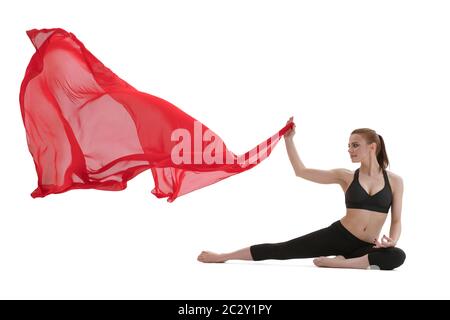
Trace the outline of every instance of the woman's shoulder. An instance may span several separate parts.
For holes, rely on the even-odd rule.
[[[351,170],[344,168],[339,168],[334,170],[339,173],[339,180],[343,183],[343,187],[345,191],[346,190],[348,185],[351,183],[354,178],[354,173],[355,175],[356,170]]]
[[[400,180],[402,179],[401,176],[389,170],[385,170],[388,175],[388,177],[394,180]]]
[[[392,187],[393,186],[395,188],[399,186],[403,186],[403,178],[399,175],[391,171],[385,170],[388,176],[389,181]]]

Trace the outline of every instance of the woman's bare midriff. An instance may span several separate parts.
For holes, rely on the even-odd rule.
[[[345,216],[340,220],[343,226],[354,235],[361,240],[372,243],[378,238],[384,223],[387,217],[387,214],[363,209],[358,209],[348,208]]]

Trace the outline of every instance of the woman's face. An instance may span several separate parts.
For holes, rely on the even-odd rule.
[[[348,147],[348,151],[351,158],[352,162],[360,162],[365,158],[370,156],[370,152],[375,152],[374,146],[375,147],[376,147],[376,143],[368,144],[367,143],[361,135],[357,134],[352,134],[350,137]]]

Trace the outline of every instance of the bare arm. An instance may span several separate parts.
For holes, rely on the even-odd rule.
[[[395,244],[396,244],[400,237],[401,231],[401,215],[402,209],[403,187],[403,182],[402,178],[398,176],[396,180],[393,195],[393,200],[391,214],[390,234],[389,236]]]
[[[400,237],[401,231],[401,213],[402,209],[403,187],[403,181],[401,177],[394,175],[394,178],[391,180],[393,193],[393,198],[391,210],[391,220],[389,236],[383,235],[380,242],[378,239],[375,239],[375,248],[395,247]]]
[[[344,174],[349,173],[351,174],[350,170],[340,168],[329,170],[323,170],[308,168],[305,167],[299,156],[294,143],[293,140],[288,138],[285,141],[287,151],[289,159],[296,175],[297,176],[310,181],[322,184],[341,184],[344,180]]]
[[[341,184],[344,182],[344,175],[347,173],[351,173],[350,170],[344,169],[322,170],[307,168],[303,163],[299,156],[293,141],[293,137],[295,133],[295,124],[294,128],[287,132],[284,137],[285,139],[285,144],[289,159],[296,175],[297,176],[307,180],[322,184],[334,184],[332,183]],[[290,118],[288,123],[294,120]]]
[[[290,161],[295,173],[297,176],[301,176],[302,171],[306,169],[305,165],[304,165],[299,156],[294,143],[292,137],[290,138],[285,138],[285,142],[286,148],[288,155]]]

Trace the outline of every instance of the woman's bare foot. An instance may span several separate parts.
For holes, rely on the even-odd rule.
[[[208,251],[202,251],[200,255],[198,256],[197,260],[201,262],[208,263],[222,263],[226,261],[226,260],[223,255]]]
[[[342,265],[342,261],[344,261],[346,260],[344,256],[337,256],[333,258],[325,257],[320,257],[313,260],[313,262],[316,266],[321,267],[341,267]]]

